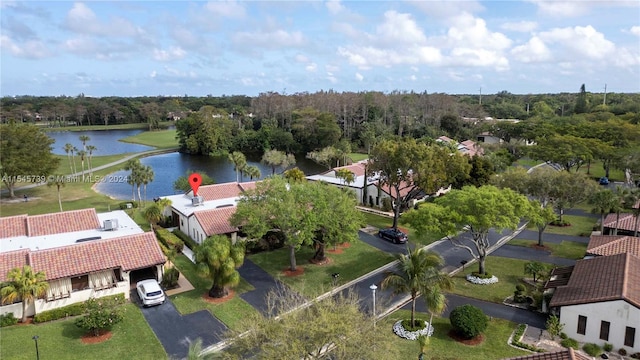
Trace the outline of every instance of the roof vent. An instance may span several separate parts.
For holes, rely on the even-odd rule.
[[[113,231],[117,230],[118,226],[118,220],[116,219],[111,219],[107,220],[104,220],[103,226],[103,230],[108,231]]]
[[[195,206],[203,205],[204,204],[204,200],[203,197],[198,195],[199,196],[194,196],[192,199],[192,205]]]

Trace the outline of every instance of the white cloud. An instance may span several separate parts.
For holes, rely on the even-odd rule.
[[[554,17],[576,17],[581,16],[589,12],[590,8],[594,5],[596,5],[596,2],[586,1],[559,1],[555,0],[553,1],[545,0],[528,0],[538,6],[538,11],[542,14]]]
[[[152,78],[155,78],[157,76],[157,72],[155,70],[151,72],[149,76]]]
[[[594,59],[602,59],[612,54],[615,50],[615,45],[610,41],[606,39],[602,33],[596,31],[591,25],[584,27],[579,26],[573,27],[551,29],[551,31],[543,32],[539,34],[540,39],[546,43],[552,43],[556,44],[570,52],[572,56],[585,56]]]
[[[456,16],[462,12],[475,13],[482,11],[484,8],[479,1],[472,0],[468,1],[414,1],[409,3],[420,9],[428,16],[441,20]]]
[[[550,51],[543,41],[539,37],[535,36],[529,40],[526,44],[514,47],[511,51],[511,53],[516,60],[526,63],[541,62],[549,61],[552,56]]]
[[[538,25],[535,21],[521,21],[517,22],[507,22],[501,25],[500,27],[505,30],[520,32],[530,32],[536,29]]]
[[[127,20],[119,17],[112,18],[107,21],[101,21],[89,7],[83,3],[74,3],[73,8],[68,12],[65,21],[65,26],[70,30],[85,35],[91,34],[101,36],[121,36],[125,37],[134,36],[139,36],[144,34],[143,30]]]
[[[355,76],[356,80],[360,82],[363,81],[364,77],[364,76],[357,72],[356,71]]]
[[[640,36],[640,26],[632,26],[629,31],[631,33],[635,35]]]
[[[340,0],[330,0],[325,3],[325,4],[329,12],[334,15],[339,13],[345,10],[344,6],[341,4]]]
[[[414,81],[418,80],[417,79],[416,75],[413,75],[413,74],[409,76],[409,80]]]
[[[310,61],[308,57],[302,54],[297,54],[295,57],[295,61],[301,63],[308,63]]]
[[[243,18],[245,15],[245,10],[244,6],[239,3],[235,1],[211,1],[206,4],[205,8],[212,13],[218,15],[229,18]]]
[[[487,49],[502,50],[511,46],[511,40],[503,34],[498,32],[492,32],[487,28],[486,23],[483,19],[474,17],[466,12],[452,19],[453,23],[447,34],[448,41],[456,47],[460,46],[479,49]]]
[[[327,65],[325,65],[325,70],[329,72],[338,72],[340,69],[340,67],[335,65],[329,64]]]
[[[302,33],[298,31],[288,32],[281,29],[277,29],[272,31],[243,32],[239,32],[233,35],[232,39],[236,46],[240,46],[244,48],[255,48],[280,49],[290,47],[302,47],[305,43],[305,39]]]
[[[186,56],[186,51],[179,47],[172,47],[167,50],[159,49],[153,49],[153,58],[158,61],[171,61],[181,59]]]
[[[39,40],[34,40],[22,41],[18,44],[6,35],[0,35],[0,48],[18,57],[32,59],[39,59],[49,57],[51,53],[43,42]]]
[[[311,72],[315,72],[317,69],[317,64],[315,63],[309,63],[305,68],[306,71]]]
[[[338,80],[332,73],[328,72],[327,75],[327,80],[329,80],[332,84],[336,84],[338,81]]]
[[[426,42],[426,37],[423,32],[418,26],[410,14],[397,13],[396,11],[387,11],[384,15],[384,20],[382,24],[377,27],[376,31],[379,41],[385,44],[395,44],[399,45],[406,44],[422,44]]]

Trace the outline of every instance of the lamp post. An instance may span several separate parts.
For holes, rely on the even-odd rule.
[[[374,328],[376,324],[376,293],[377,287],[375,284],[371,284],[369,288],[372,290],[372,293],[373,307],[372,309]]]
[[[35,342],[36,352],[37,360],[39,360],[39,356],[38,341],[39,336],[38,335],[34,335],[32,338]]]

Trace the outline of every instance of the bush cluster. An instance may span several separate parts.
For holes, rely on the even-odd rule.
[[[34,323],[41,323],[60,319],[65,318],[71,316],[77,316],[82,314],[86,311],[86,307],[85,303],[76,303],[67,306],[42,312],[35,315],[33,319]],[[120,304],[124,304],[126,301],[122,294],[117,294],[100,298],[108,301],[112,299],[115,303]]]
[[[164,288],[169,289],[174,288],[177,286],[179,277],[180,274],[178,269],[174,267],[171,267],[166,269],[163,275],[163,279],[161,284]]]
[[[159,228],[160,229],[155,229],[156,234],[159,241],[164,244],[167,248],[171,249],[175,249],[179,253],[181,253],[184,247],[184,243],[179,237],[167,230]]]
[[[406,320],[402,320],[401,324],[403,328],[407,331],[417,331],[425,328],[426,324],[427,323],[423,320],[417,319],[414,320],[414,324],[412,325],[410,319],[404,319]]]
[[[470,339],[475,337],[482,333],[488,327],[488,318],[479,308],[469,304],[468,304],[457,307],[450,313],[450,322],[455,332],[465,338]]]
[[[578,341],[572,338],[566,338],[561,341],[561,345],[566,348],[580,349],[579,348],[579,346]]]
[[[609,343],[605,343],[603,347],[604,351],[609,352],[611,352],[613,349],[613,345]]]
[[[138,208],[138,203],[134,201],[125,201],[127,202],[123,202],[119,203],[119,208],[122,210],[126,210],[130,208]]]
[[[118,300],[119,299],[91,298],[84,302],[85,310],[84,316],[76,318],[75,325],[88,332],[93,333],[94,336],[98,336],[102,330],[108,330],[115,324],[119,323],[123,320],[123,316],[120,311]]]
[[[493,276],[491,273],[487,272],[484,273],[486,274],[481,274],[478,272],[472,272],[472,276],[482,279],[489,279],[493,277]]]
[[[527,298],[525,290],[526,290],[525,286],[521,284],[517,284],[516,286],[516,290],[514,292],[514,302],[518,303],[522,303],[527,302]]]
[[[588,354],[593,357],[600,355],[602,352],[602,350],[600,346],[594,343],[588,343],[584,344],[582,349]]]
[[[198,245],[193,239],[179,229],[173,229],[173,234],[183,241],[184,244],[192,250],[196,250],[195,249]]]
[[[11,326],[17,324],[18,320],[18,319],[13,316],[15,315],[11,312],[5,315],[0,315],[0,327],[4,327]]]

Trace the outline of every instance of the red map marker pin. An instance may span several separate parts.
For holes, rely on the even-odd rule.
[[[189,176],[189,183],[193,191],[193,195],[197,197],[197,193],[198,189],[202,182],[202,178],[201,175],[197,173],[194,173]]]

